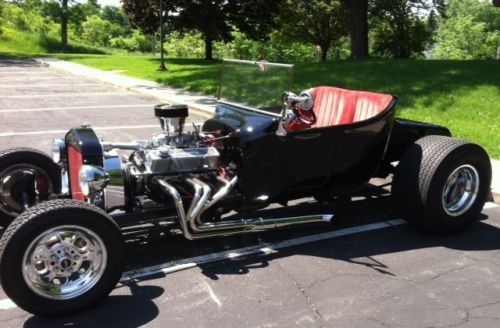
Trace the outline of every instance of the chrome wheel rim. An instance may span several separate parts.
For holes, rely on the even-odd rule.
[[[45,181],[47,194],[53,192],[53,187],[51,179],[45,171],[39,167],[28,164],[17,164],[7,168],[0,173],[0,211],[12,216],[16,216],[22,212],[28,207],[34,205],[35,201],[34,195],[30,195],[27,189],[31,188],[30,181],[35,181],[33,188],[34,191],[37,187],[37,181]]]
[[[37,294],[48,299],[65,300],[75,298],[85,293],[95,286],[102,276],[107,264],[107,253],[103,241],[95,232],[80,226],[61,226],[45,231],[31,242],[24,254],[22,264],[22,271],[24,280],[29,288]]]
[[[442,202],[444,209],[448,215],[456,217],[461,215],[471,208],[477,198],[479,190],[479,175],[476,169],[470,165],[462,165],[453,171],[448,178],[443,189],[442,198]]]

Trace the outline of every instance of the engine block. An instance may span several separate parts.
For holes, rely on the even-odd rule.
[[[214,147],[192,148],[176,148],[168,146],[161,146],[157,149],[153,149],[147,152],[145,164],[148,173],[153,174],[160,174],[164,175],[193,172],[204,172],[218,170],[218,165],[219,153]]]

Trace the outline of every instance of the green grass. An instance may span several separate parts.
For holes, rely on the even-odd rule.
[[[167,59],[168,72],[156,72],[159,65],[159,59],[155,56],[122,54],[106,55],[65,55],[58,55],[59,58],[72,61],[89,66],[105,70],[124,70],[123,74],[189,90],[197,91],[212,95],[215,95],[217,91],[219,78],[219,70],[222,62],[217,60],[212,61],[208,61],[201,59]]]
[[[500,61],[436,61],[414,60],[378,60],[374,59],[362,62],[344,61],[321,63],[297,64],[295,71],[295,92],[317,85],[330,85],[344,88],[389,93],[399,96],[398,116],[405,118],[447,126],[456,137],[479,143],[486,148],[491,157],[500,159]],[[168,72],[156,72],[159,62],[158,57],[137,55],[116,54],[114,55],[57,55],[58,57],[104,70],[123,70],[124,74],[190,90],[198,91],[214,96],[217,91],[221,62],[192,59],[167,59]]]
[[[436,61],[414,60],[373,60],[362,62],[345,61],[321,63],[297,64],[295,72],[295,92],[317,85],[330,85],[344,88],[389,93],[399,96],[398,116],[405,118],[438,124],[449,127],[455,137],[466,139],[483,145],[493,158],[500,158],[500,61]],[[65,56],[65,58],[86,65],[106,70],[124,70],[125,74],[191,90],[199,91],[212,95],[216,94],[219,75],[220,61],[207,62],[203,60],[189,59],[168,59],[169,72],[157,72],[158,58],[150,56],[110,55],[108,56]]]
[[[5,28],[0,35],[0,57],[18,58],[22,58],[45,55],[48,53],[53,53],[60,52],[61,46],[60,39],[49,36],[40,37],[38,34],[27,33]],[[74,53],[106,54],[105,50],[89,46],[75,42],[71,42],[68,46],[68,52]]]

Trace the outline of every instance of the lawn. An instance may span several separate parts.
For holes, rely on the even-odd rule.
[[[2,28],[0,35],[0,57],[19,58],[27,58],[39,55],[43,56],[49,53],[59,52],[61,48],[61,43],[59,39],[52,36],[47,36],[41,37],[39,34],[23,32],[7,28]],[[106,54],[105,50],[90,46],[74,42],[70,42],[68,46],[68,52],[79,53]]]
[[[437,61],[415,60],[383,60],[373,59],[364,62],[344,61],[322,63],[296,64],[294,77],[295,83],[294,92],[314,86],[329,85],[352,89],[389,93],[399,96],[398,116],[405,118],[445,125],[451,129],[454,136],[475,142],[484,146],[492,157],[500,160],[500,61]],[[216,94],[221,62],[195,59],[168,59],[168,72],[156,72],[159,62],[157,57],[136,55],[114,54],[116,55],[57,55],[62,58],[104,70],[123,70],[124,74],[201,92],[212,95]]]

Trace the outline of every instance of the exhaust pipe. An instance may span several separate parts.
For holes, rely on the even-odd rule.
[[[301,224],[322,223],[330,223],[334,215],[329,214],[321,214],[305,216],[278,218],[271,218],[267,219],[261,218],[245,219],[212,223],[202,223],[200,218],[203,213],[226,195],[227,195],[237,182],[237,176],[230,181],[220,179],[225,184],[214,196],[212,200],[208,201],[211,192],[211,188],[205,183],[197,179],[189,179],[187,180],[193,187],[195,191],[193,200],[187,213],[185,211],[180,195],[175,187],[162,179],[157,180],[163,191],[173,198],[179,219],[181,228],[185,237],[190,240],[206,238],[217,236],[227,236],[244,233],[262,231]]]

